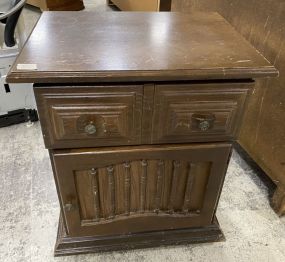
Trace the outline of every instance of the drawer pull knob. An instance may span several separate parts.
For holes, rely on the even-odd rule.
[[[203,120],[205,121],[201,121],[199,124],[199,128],[201,131],[205,131],[209,129],[210,127],[210,122],[207,120]]]
[[[94,126],[93,122],[91,122],[85,126],[85,132],[90,135],[96,134],[97,130],[95,124]]]
[[[215,120],[216,119],[214,115],[212,114],[194,114],[192,115],[192,119],[194,119],[197,124],[198,129],[200,129],[202,131],[206,131],[210,129],[212,127]]]

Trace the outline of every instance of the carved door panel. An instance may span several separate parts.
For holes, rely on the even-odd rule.
[[[96,236],[132,233],[159,230],[168,230],[174,228],[182,228],[197,227],[211,224],[223,181],[231,148],[230,144],[226,143],[216,144],[176,145],[130,147],[109,148],[63,151],[50,151],[55,169],[55,175],[60,195],[60,200],[67,231],[70,236]]]

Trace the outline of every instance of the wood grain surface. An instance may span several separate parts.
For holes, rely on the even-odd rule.
[[[48,12],[43,14],[35,29],[15,63],[8,77],[8,82],[67,82],[126,81],[127,77],[133,81],[143,80],[170,80],[248,78],[274,76],[278,73],[274,67],[233,29],[218,13],[192,13],[191,15],[165,12],[158,13],[112,12],[105,13],[79,12],[75,13],[61,12]],[[16,69],[18,64],[36,64],[37,70],[32,71]]]
[[[246,99],[253,87],[253,82],[236,83],[232,82],[224,83],[206,83],[202,84],[198,83],[184,83],[179,85],[175,84],[159,84],[155,86],[154,108],[152,130],[152,143],[175,143],[217,141],[229,141],[235,139],[240,129],[240,125],[245,106]],[[210,117],[214,118],[211,123],[209,120],[210,125],[203,130],[200,126],[201,122],[205,121]]]
[[[10,72],[9,79],[15,82],[33,82],[45,141],[50,153],[65,229],[60,228],[56,252],[68,254],[87,251],[118,249],[118,238],[122,238],[127,249],[131,240],[133,247],[148,246],[152,243],[159,244],[159,240],[169,243],[180,243],[194,238],[206,241],[220,238],[220,231],[216,225],[215,214],[232,148],[232,142],[237,135],[246,99],[253,83],[252,78],[276,76],[279,72],[247,42],[217,13],[194,13],[190,15],[174,13],[130,13],[126,12],[92,13],[53,12],[44,14]],[[37,70],[32,71],[16,69],[18,64],[36,64]],[[185,238],[185,231],[190,235]]]
[[[245,1],[233,0],[173,0],[172,10],[192,13],[194,10],[205,11],[217,11],[261,53],[279,70],[280,74],[279,78],[267,79],[261,79],[257,81],[251,97],[248,106],[241,128],[241,133],[239,139],[240,144],[267,174],[277,186],[276,194],[272,200],[274,208],[279,215],[285,214],[285,145],[285,120],[285,92],[284,90],[285,82],[285,0],[266,0],[262,1],[256,0]]]
[[[94,147],[101,146],[120,145],[141,144],[142,123],[143,85],[115,85],[66,86],[59,86],[35,88],[35,93],[46,148]]]
[[[137,233],[99,237],[94,236],[92,237],[71,237],[67,234],[62,215],[61,213],[59,221],[59,227],[55,249],[55,256],[59,256],[81,254],[96,252],[120,250],[124,250],[143,248],[153,248],[158,246],[175,245],[180,245],[194,243],[206,242],[223,241],[225,238],[221,230],[216,218],[214,218],[213,223],[207,226],[190,228],[168,230]]]
[[[209,225],[213,222],[214,215],[228,163],[231,150],[231,143],[209,143],[197,144],[117,147],[62,150],[50,150],[53,164],[55,169],[55,175],[60,194],[60,201],[64,207],[72,205],[69,209],[64,208],[63,212],[66,222],[69,236],[96,236],[113,235],[160,230],[196,227]],[[128,171],[125,166],[129,166]]]

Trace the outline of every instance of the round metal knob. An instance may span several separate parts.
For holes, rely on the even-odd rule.
[[[96,126],[92,123],[94,122],[90,122],[89,124],[85,126],[85,129],[84,129],[87,134],[92,135],[96,133],[97,131]]]
[[[209,121],[205,120],[203,122],[202,120],[199,124],[199,129],[202,131],[207,131],[210,127],[211,125]]]
[[[215,115],[211,113],[196,113],[192,115],[192,119],[194,126],[195,129],[198,129],[202,131],[206,131],[212,128],[216,119]]]

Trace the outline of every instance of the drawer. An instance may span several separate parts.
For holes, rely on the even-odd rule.
[[[143,90],[142,86],[109,86],[69,87],[58,87],[34,87],[45,144],[47,148],[64,148],[83,147],[102,146],[125,145],[139,144],[141,141],[141,126],[142,96]]]
[[[231,143],[202,144],[178,145],[143,146],[86,149],[60,150],[51,150],[51,156],[54,167],[57,186],[59,190],[62,211],[69,236],[102,236],[128,234],[132,233],[196,227],[211,225],[220,193],[231,150]]]
[[[234,139],[238,132],[248,92],[252,87],[253,83],[225,83],[215,84],[210,83],[206,84],[193,84],[171,85],[157,85],[155,90],[154,107],[152,130],[152,143],[193,142],[220,141],[224,141]]]

